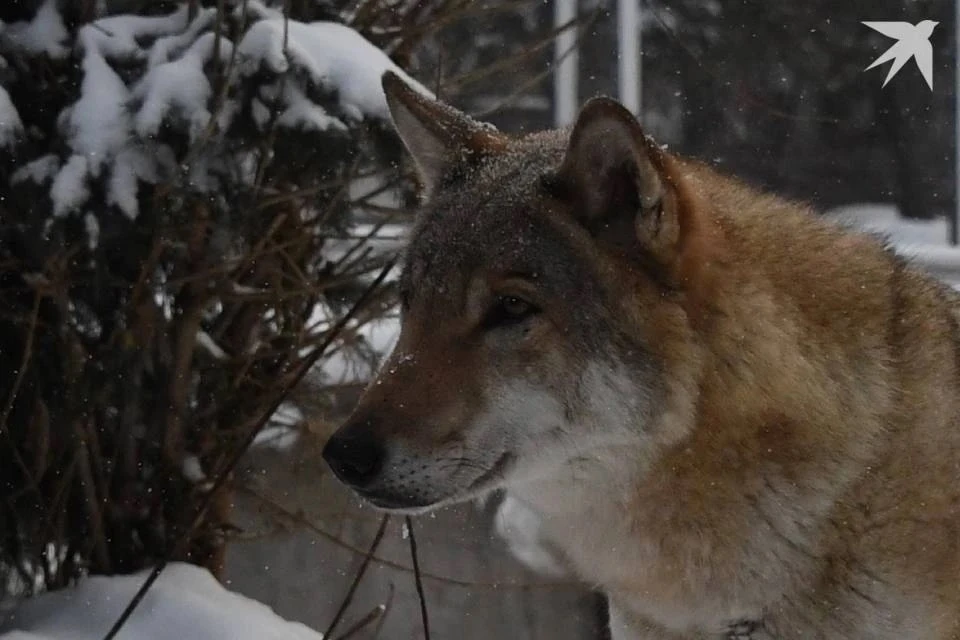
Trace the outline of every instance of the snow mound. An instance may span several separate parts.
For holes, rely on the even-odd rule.
[[[227,590],[206,570],[188,564],[175,563],[168,565],[124,627],[118,637],[142,640],[321,640],[323,635],[301,624],[284,620],[263,604]],[[75,587],[41,595],[27,600],[0,621],[0,633],[8,640],[101,640],[146,578],[147,571],[132,576],[94,577],[84,579]]]

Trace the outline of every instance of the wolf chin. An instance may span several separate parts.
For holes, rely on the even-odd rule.
[[[505,489],[512,512],[535,518],[536,532],[567,570],[608,593],[615,639],[960,639],[960,348],[956,294],[904,261],[878,240],[830,225],[805,207],[750,188],[701,164],[669,153],[647,136],[630,112],[606,97],[587,102],[572,129],[512,137],[415,91],[389,72],[382,80],[394,123],[414,162],[425,195],[409,240],[400,287],[402,326],[396,347],[348,420],[330,439],[323,454],[338,478],[381,509],[417,513]]]

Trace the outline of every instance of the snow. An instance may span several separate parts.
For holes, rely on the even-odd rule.
[[[105,164],[113,160],[118,152],[128,142],[130,131],[130,119],[126,105],[129,100],[129,92],[121,79],[98,51],[92,50],[86,53],[83,59],[84,79],[81,86],[81,97],[68,111],[65,119],[69,145],[75,154],[83,156],[88,163],[87,167],[92,177],[99,177]]]
[[[329,22],[306,23],[278,18],[266,18],[252,25],[239,43],[237,49],[240,59],[239,71],[245,75],[252,75],[264,67],[277,74],[288,72],[291,60],[295,68],[304,71],[315,84],[325,89],[337,92],[341,109],[350,116],[358,120],[366,116],[389,119],[389,112],[381,85],[381,77],[385,71],[392,70],[425,95],[431,95],[427,89],[411,78],[391,61],[388,56],[347,25]],[[286,56],[284,51],[286,26]]]
[[[109,185],[107,191],[107,202],[117,206],[130,219],[136,219],[139,213],[139,203],[137,197],[140,179],[150,182],[155,182],[159,181],[158,163],[156,158],[149,157],[141,150],[132,146],[126,146],[118,152],[112,166]]]
[[[336,129],[346,131],[347,127],[342,121],[330,115],[320,106],[314,103],[295,85],[285,85],[284,97],[288,106],[279,117],[277,121],[279,125],[293,129],[324,131],[331,129]],[[262,113],[255,112],[254,117],[259,121],[262,117]]]
[[[948,237],[947,221],[943,218],[930,221],[914,220],[903,218],[895,205],[883,203],[861,203],[834,208],[825,213],[828,217],[847,226],[887,236],[896,246],[944,245]]]
[[[207,107],[212,95],[212,89],[203,67],[214,56],[215,33],[205,33],[190,46],[181,57],[160,64],[150,69],[133,90],[133,96],[142,103],[135,117],[135,129],[141,137],[148,138],[157,134],[162,122],[172,112],[189,123],[190,140],[195,140],[208,125],[212,116]],[[225,61],[230,57],[232,45],[228,39],[220,38],[220,58]]]
[[[16,143],[17,139],[23,132],[23,125],[18,112],[13,103],[7,91],[0,85],[0,148],[11,147]]]
[[[87,180],[88,174],[88,164],[86,158],[81,155],[73,155],[57,174],[52,184],[50,194],[54,205],[53,216],[61,217],[83,205],[90,196],[90,192]]]
[[[212,7],[200,9],[195,18],[183,32],[159,38],[153,44],[148,55],[148,67],[152,68],[170,60],[184,50],[189,48],[198,38],[203,30],[214,24],[216,16],[216,9]],[[208,52],[203,58],[208,59],[212,56]],[[221,42],[228,42],[226,38],[221,37]]]
[[[47,0],[39,9],[32,20],[24,22],[18,22],[7,25],[3,33],[4,39],[11,43],[14,49],[29,55],[45,54],[54,59],[63,59],[69,54],[69,48],[63,43],[68,39],[68,34],[62,18],[57,8],[56,0]]]
[[[299,441],[300,433],[295,429],[288,426],[271,426],[263,429],[259,432],[252,443],[252,447],[272,449],[278,451],[288,451]]]
[[[91,212],[87,212],[84,217],[84,225],[87,236],[88,249],[92,250],[96,249],[99,244],[100,232],[100,226],[98,218]]]
[[[181,462],[181,469],[184,478],[195,484],[199,484],[207,481],[207,476],[203,470],[202,465],[199,459],[196,455],[191,454],[184,456]]]
[[[63,216],[82,207],[90,197],[89,179],[99,179],[108,168],[107,202],[118,207],[128,218],[135,219],[139,213],[138,193],[140,181],[158,182],[162,163],[170,164],[170,153],[161,147],[146,152],[134,135],[134,127],[141,138],[149,139],[158,132],[162,120],[172,112],[189,121],[193,135],[208,124],[210,115],[206,108],[211,91],[202,67],[213,53],[214,34],[208,33],[197,37],[197,33],[211,24],[216,9],[204,9],[188,24],[188,7],[184,4],[180,9],[164,16],[151,17],[122,15],[100,19],[78,31],[84,73],[79,99],[60,115],[60,123],[73,155],[57,173],[50,191],[55,216]],[[153,65],[131,91],[107,60],[146,59]],[[38,166],[22,177],[41,177],[49,165]],[[140,44],[147,36],[157,38],[148,50]],[[230,42],[221,38],[221,55],[230,51]],[[134,97],[141,106],[135,115],[129,110]],[[183,54],[172,63],[166,60],[176,52]]]
[[[27,163],[16,170],[11,176],[11,183],[16,184],[27,181],[33,182],[37,184],[42,184],[48,180],[52,179],[58,172],[60,168],[60,159],[54,154],[47,154]]]
[[[56,218],[81,211],[91,196],[93,183],[105,180],[106,201],[134,220],[139,214],[138,194],[142,183],[156,183],[176,172],[200,192],[217,188],[218,178],[242,162],[244,158],[219,156],[217,151],[192,157],[188,165],[178,166],[170,149],[155,139],[167,125],[195,141],[206,133],[223,134],[241,108],[231,95],[214,115],[211,111],[214,91],[206,70],[214,56],[225,63],[233,59],[234,43],[213,33],[216,8],[201,8],[192,21],[185,3],[174,12],[159,16],[118,15],[100,19],[79,29],[76,42],[84,74],[78,100],[59,115],[58,122],[69,148],[65,158],[45,157],[20,168],[13,176],[14,183],[29,180],[39,184],[53,178],[50,193]],[[293,70],[293,75],[262,87],[252,103],[253,120],[264,129],[271,120],[271,105],[277,102],[277,125],[307,131],[347,130],[342,114],[353,120],[389,117],[380,81],[383,71],[392,70],[429,96],[429,92],[410,78],[381,51],[348,26],[327,22],[304,23],[286,20],[256,1],[249,6],[249,14],[255,21],[240,38],[231,83],[265,68],[279,75]],[[66,49],[58,43],[68,37],[54,0],[48,0],[32,21],[7,26],[3,36],[21,48],[36,51],[45,46],[52,55],[66,55]],[[23,128],[9,97],[0,87],[0,147],[12,144]],[[340,112],[332,114],[311,99],[314,89],[338,98]],[[130,60],[144,64],[144,74],[128,85],[113,66],[128,68]]]
[[[202,66],[214,55],[215,35],[211,33],[197,34],[212,23],[216,9],[204,9],[188,25],[188,9],[185,5],[168,15],[156,17],[122,15],[102,19],[79,30],[84,74],[79,100],[61,114],[60,121],[73,155],[56,177],[51,192],[55,216],[62,216],[83,206],[89,197],[88,178],[97,179],[108,166],[107,202],[118,207],[128,218],[135,219],[139,213],[138,193],[140,182],[159,182],[162,166],[171,164],[171,153],[163,147],[153,148],[149,154],[134,134],[149,142],[166,117],[174,115],[188,122],[192,139],[208,124],[211,116],[206,107],[212,92]],[[148,58],[148,71],[130,91],[107,59],[141,59]],[[222,58],[230,55],[232,43],[221,37],[219,52]],[[145,36],[157,38],[147,50],[139,44]],[[134,115],[129,109],[135,100],[139,107]],[[168,62],[176,53],[180,56]]]
[[[397,251],[404,245],[408,229],[406,225],[393,223],[376,225],[368,223],[353,225],[351,234],[349,238],[330,238],[323,254],[327,260],[334,262],[341,259],[347,252],[352,250],[359,241],[364,240],[364,249],[370,251],[369,255],[373,257]],[[379,199],[386,206],[391,206],[393,195],[389,193],[383,193]],[[371,203],[376,204],[378,199],[371,199]],[[355,192],[351,188],[351,196]]]
[[[835,208],[826,212],[827,216],[844,225],[880,235],[888,239],[896,251],[956,288],[960,288],[960,248],[947,245],[948,231],[947,221],[942,218],[927,221],[906,219],[900,215],[896,206],[889,204],[864,203]]]
[[[279,406],[277,410],[271,418],[271,422],[279,425],[290,426],[294,426],[300,423],[304,420],[304,415],[296,406],[288,402],[284,402]]]
[[[302,624],[285,621],[265,605],[225,589],[208,571],[188,564],[172,563],[166,567],[118,636],[140,640],[288,640],[322,640],[322,635]],[[147,571],[132,576],[92,577],[84,579],[75,587],[41,595],[25,601],[9,615],[0,620],[0,633],[8,640],[101,640],[146,578]]]
[[[216,360],[227,360],[229,356],[206,331],[199,330],[196,335],[196,344],[203,349]]]
[[[343,384],[364,382],[370,379],[375,367],[352,348],[342,347],[325,358],[318,366],[325,379],[332,384]],[[378,360],[391,351],[399,334],[399,318],[392,316],[367,322],[356,331],[371,353],[376,354]]]
[[[258,0],[248,0],[245,4],[236,8],[237,13],[242,13],[243,9],[247,11],[249,15],[261,19],[269,18],[274,19],[284,19],[283,11],[275,8],[268,7]]]
[[[104,57],[112,59],[141,59],[147,56],[137,40],[150,36],[158,37],[180,32],[188,27],[189,6],[185,2],[179,9],[167,15],[159,16],[119,15],[100,19],[80,29],[78,36],[83,49],[87,53],[95,51]]]

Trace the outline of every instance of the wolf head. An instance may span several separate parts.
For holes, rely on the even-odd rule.
[[[397,345],[349,419],[328,442],[323,455],[340,479],[378,507],[413,512],[473,497],[498,487],[537,480],[577,465],[602,464],[605,451],[631,449],[641,459],[678,434],[664,433],[661,416],[672,409],[673,385],[664,375],[688,345],[696,311],[688,286],[693,262],[686,257],[705,241],[693,213],[696,194],[684,185],[682,166],[647,137],[633,116],[614,100],[599,98],[585,104],[573,129],[511,138],[415,91],[389,72],[382,81],[396,128],[414,160],[426,195],[412,232],[401,280],[402,327]]]

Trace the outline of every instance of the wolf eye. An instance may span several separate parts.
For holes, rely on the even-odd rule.
[[[485,328],[490,328],[515,324],[520,322],[540,311],[535,305],[521,298],[514,296],[499,296],[484,320],[483,324]]]

